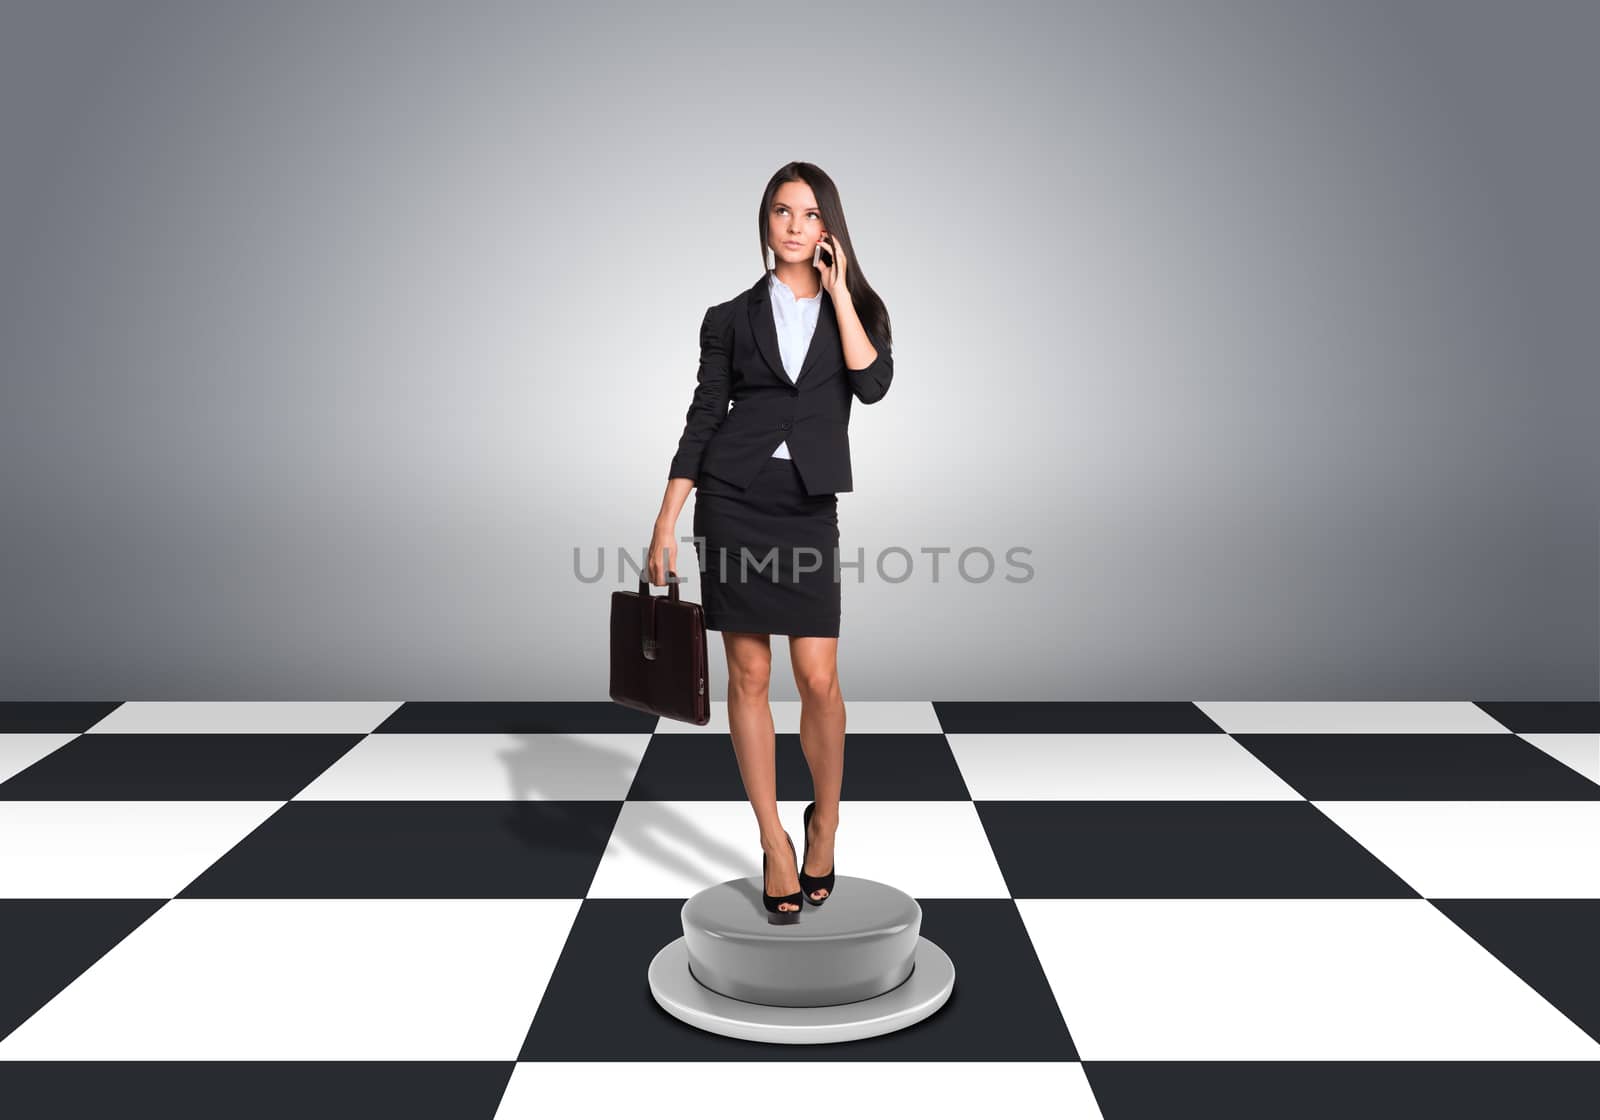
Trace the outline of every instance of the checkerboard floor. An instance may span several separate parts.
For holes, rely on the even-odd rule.
[[[760,851],[719,703],[705,729],[598,703],[0,703],[0,1099],[16,1117],[96,1115],[155,1099],[163,1116],[509,1117],[552,1114],[730,1116],[797,1107],[833,1116],[970,1115],[1001,1103],[1058,1117],[1593,1116],[1600,1080],[1600,703],[848,702],[848,731],[837,870],[894,884],[922,902],[923,931],[955,961],[956,991],[932,1019],[889,1036],[833,1046],[779,1046],[713,1036],[676,1020],[653,1003],[645,971],[657,949],[679,936],[681,901],[716,881],[760,874]],[[774,701],[780,809],[796,840],[810,784],[798,738],[799,705]]]

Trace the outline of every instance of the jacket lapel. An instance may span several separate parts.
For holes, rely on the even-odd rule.
[[[797,383],[784,368],[777,337],[777,329],[770,288],[770,272],[766,272],[748,292],[748,310],[751,327],[758,349],[769,366],[781,379],[792,387]],[[824,289],[817,322],[800,367],[800,377],[804,377],[818,362],[822,354],[830,352],[834,342],[838,339],[838,330],[830,295]]]

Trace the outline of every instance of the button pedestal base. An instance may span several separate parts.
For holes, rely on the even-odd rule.
[[[929,1017],[948,1000],[954,985],[954,965],[942,950],[920,935],[921,907],[910,895],[874,880],[839,875],[827,901],[819,908],[806,901],[795,922],[774,926],[761,902],[761,879],[737,879],[710,887],[687,900],[682,910],[684,936],[663,947],[649,966],[649,984],[657,1003],[680,1020],[713,1033],[757,1041],[813,1044],[846,1041],[891,1033]]]

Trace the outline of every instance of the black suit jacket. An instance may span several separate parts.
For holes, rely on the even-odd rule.
[[[878,357],[864,370],[846,368],[832,296],[822,290],[818,320],[797,379],[790,379],[782,364],[767,271],[758,281],[735,299],[708,308],[700,329],[698,381],[668,476],[697,479],[705,472],[744,489],[784,440],[808,494],[815,495],[853,490],[847,423],[854,398],[871,405],[887,393],[894,369],[888,343],[868,333]]]

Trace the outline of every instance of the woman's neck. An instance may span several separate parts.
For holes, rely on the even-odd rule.
[[[815,298],[820,292],[820,278],[816,269],[808,264],[797,267],[786,274],[785,269],[777,268],[773,269],[775,277],[789,287],[797,299]]]

